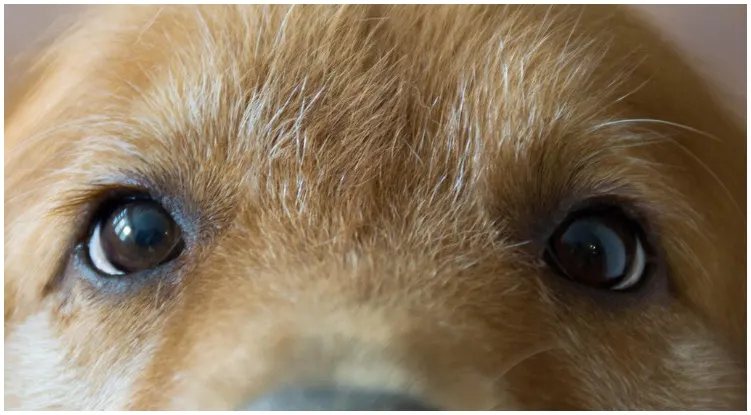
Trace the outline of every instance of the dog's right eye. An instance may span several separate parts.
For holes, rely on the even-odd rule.
[[[172,260],[179,255],[184,246],[180,229],[171,216],[162,206],[153,200],[132,199],[119,202],[112,205],[98,216],[98,220],[94,222],[87,245],[89,257],[92,265],[101,273],[112,276],[126,274],[150,269]]]

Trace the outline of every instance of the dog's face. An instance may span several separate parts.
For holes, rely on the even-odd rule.
[[[701,83],[672,53],[621,10],[595,7],[280,7],[132,7],[101,10],[54,47],[39,66],[37,81],[6,124],[5,305],[6,400],[23,408],[131,408],[216,409],[273,407],[348,408],[553,409],[741,408],[745,406],[745,195],[743,130],[723,115]]]

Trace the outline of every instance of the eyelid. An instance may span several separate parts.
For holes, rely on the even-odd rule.
[[[81,188],[64,191],[59,195],[58,202],[51,207],[48,214],[56,216],[69,217],[79,217],[83,211],[94,211],[98,210],[100,204],[108,200],[129,195],[134,195],[141,194],[148,195],[149,191],[145,187],[129,183],[121,183],[113,182],[111,183],[103,183],[91,184]]]

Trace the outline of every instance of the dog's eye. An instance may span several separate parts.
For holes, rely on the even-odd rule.
[[[617,209],[579,211],[563,222],[551,237],[546,255],[548,262],[562,274],[575,281],[595,287],[619,291],[634,287],[646,274],[647,257],[641,228],[638,223]]]
[[[110,275],[120,275],[150,269],[166,262],[176,257],[182,249],[183,245],[180,228],[166,210],[153,200],[131,200],[122,202],[107,210],[94,225],[88,243],[88,248],[91,264],[101,272]]]

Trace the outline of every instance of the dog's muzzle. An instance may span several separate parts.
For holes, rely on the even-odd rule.
[[[261,397],[245,406],[240,410],[255,411],[275,411],[279,410],[292,411],[314,411],[318,410],[335,411],[423,411],[436,410],[413,398],[396,393],[353,389],[318,388],[289,388],[277,391]]]

